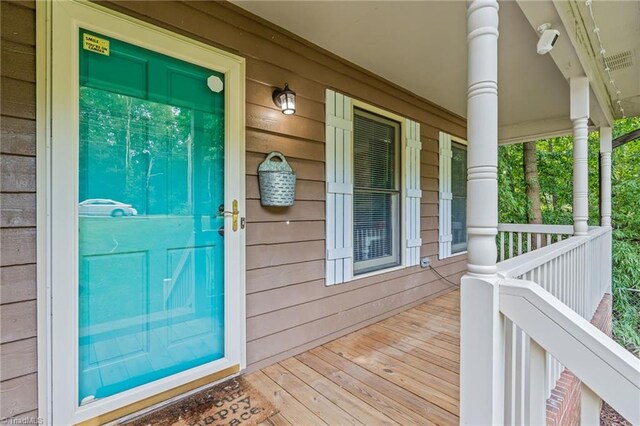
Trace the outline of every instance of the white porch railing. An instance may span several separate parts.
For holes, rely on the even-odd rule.
[[[611,277],[611,229],[607,227],[593,227],[586,236],[575,236],[511,258],[498,263],[498,275],[505,280],[521,279],[536,283],[585,320],[590,321],[604,294],[610,291]],[[537,362],[533,357],[532,352],[537,346],[523,329],[524,326],[511,316],[505,314],[505,424],[528,424],[531,409],[527,404],[527,396],[531,392],[530,388],[535,379],[531,374],[531,366]],[[544,379],[542,382],[545,401],[549,396],[565,366],[550,354],[557,354],[553,350],[547,347],[543,362]],[[537,233],[537,240],[550,241],[539,237],[546,226],[534,225],[508,225],[503,227],[503,232],[517,232],[527,236],[526,241],[531,241],[529,235]],[[568,234],[566,227],[546,227],[549,235]],[[518,237],[518,241],[524,241],[523,237]]]
[[[527,224],[506,224],[502,223],[498,225],[498,234],[497,241],[499,257],[498,261],[503,261],[551,244],[564,240],[573,235],[573,226],[569,225],[549,225]]]
[[[581,380],[581,425],[599,425],[600,409],[600,398],[606,401],[632,424],[640,424],[640,360],[620,346],[590,323],[534,282],[523,280],[508,279],[500,282],[500,312],[530,336],[527,351],[523,354],[528,360],[525,369],[527,380],[526,392],[516,394],[523,413],[522,418],[505,417],[505,424],[545,425],[547,396],[543,378],[547,367],[545,359],[547,353],[551,353]]]
[[[515,278],[526,279],[536,282],[564,303],[586,319],[590,320],[604,294],[609,291],[609,287],[611,283],[611,229],[607,227],[591,227],[587,236],[575,236],[543,247],[533,252],[528,252],[498,263],[498,275],[503,278]]]

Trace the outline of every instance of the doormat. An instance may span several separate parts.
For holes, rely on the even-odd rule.
[[[241,376],[194,394],[159,409],[119,424],[130,426],[145,426],[149,425],[172,426],[252,426],[261,423],[276,412],[274,405],[245,380]]]

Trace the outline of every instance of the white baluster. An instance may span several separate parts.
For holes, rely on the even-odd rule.
[[[530,339],[529,350],[529,373],[528,382],[529,388],[527,414],[525,424],[530,425],[546,425],[546,399],[547,399],[545,378],[547,377],[546,364],[546,351],[534,340]]]
[[[580,412],[580,424],[583,426],[600,426],[601,399],[588,387],[583,382],[581,385]]]
[[[522,254],[522,232],[518,232],[517,236],[518,250],[517,249],[518,255],[520,255]]]
[[[514,247],[513,236],[513,232],[509,232],[509,258],[511,258],[513,257]]]

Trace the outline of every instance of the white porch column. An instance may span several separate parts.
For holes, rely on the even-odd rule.
[[[496,276],[497,249],[495,240],[498,222],[497,188],[498,114],[497,81],[498,29],[498,4],[496,0],[475,0],[467,2],[468,84],[468,178],[467,187],[468,273],[461,280],[461,385],[460,419],[462,424],[502,424],[504,411],[504,351],[502,319],[499,310],[499,296]]]
[[[588,132],[589,106],[589,82],[587,77],[570,78],[570,115],[573,125],[573,207],[574,235],[586,235],[588,231]]]
[[[600,130],[600,214],[601,218],[600,222],[601,226],[611,226],[611,220],[612,208],[611,199],[612,191],[611,193],[612,141],[612,129],[609,127],[602,127]]]

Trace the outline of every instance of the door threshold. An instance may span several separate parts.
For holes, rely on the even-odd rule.
[[[234,365],[230,367],[177,387],[152,396],[82,422],[77,424],[81,426],[115,425],[142,415],[170,403],[183,398],[236,376],[240,373],[240,365]]]

